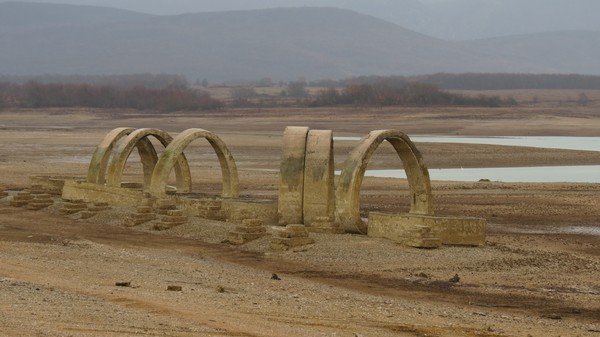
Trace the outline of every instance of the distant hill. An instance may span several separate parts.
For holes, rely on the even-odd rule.
[[[134,8],[139,11],[153,13],[180,14],[184,12],[198,12],[264,9],[278,7],[298,7],[302,6],[342,8],[377,17],[415,31],[431,36],[449,40],[464,40],[565,30],[600,30],[600,21],[596,18],[600,10],[600,1],[596,0],[368,0],[230,0],[208,1],[181,1],[175,2],[160,0],[95,0],[109,7],[119,7]]]
[[[119,22],[125,22],[150,17],[150,15],[129,11],[117,9],[101,7],[51,4],[20,2],[0,2],[0,34],[19,29],[46,29],[50,27],[103,24],[111,24]]]
[[[342,9],[308,7],[202,13],[171,16],[156,16],[96,7],[82,6],[0,3],[0,24],[12,28],[0,30],[0,73],[9,75],[74,74],[94,75],[99,74],[164,73],[185,75],[191,80],[207,78],[210,82],[270,77],[275,80],[342,78],[359,75],[408,75],[441,72],[569,72],[582,60],[575,58],[553,62],[541,62],[535,57],[517,53],[507,39],[495,42],[476,41],[465,43],[450,42],[429,37],[373,17]],[[555,44],[549,49],[561,47]],[[588,73],[599,73],[592,69]]]

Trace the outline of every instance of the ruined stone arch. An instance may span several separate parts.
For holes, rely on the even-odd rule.
[[[395,149],[403,164],[406,173],[411,195],[411,214],[429,215],[433,213],[431,188],[429,174],[420,153],[407,135],[397,130],[375,130],[362,138],[360,144],[352,150],[344,163],[336,190],[336,221],[349,232],[367,234],[367,226],[360,217],[360,189],[367,166],[373,154],[382,142],[387,140]]]
[[[223,186],[222,196],[226,198],[235,198],[239,197],[239,185],[237,169],[234,159],[224,142],[216,135],[206,130],[197,128],[192,128],[184,131],[174,138],[172,142],[168,145],[160,157],[153,172],[149,192],[154,195],[159,196],[164,195],[168,177],[176,163],[178,158],[190,143],[197,139],[203,138],[207,140],[215,151],[218,157],[222,172]]]
[[[114,145],[122,138],[128,135],[135,130],[134,128],[124,127],[120,127],[114,129],[108,133],[96,148],[92,156],[88,170],[87,179],[87,183],[104,184],[106,177],[105,179],[109,159]]]
[[[120,187],[123,173],[126,163],[134,148],[137,147],[143,167],[144,179],[144,185],[149,187],[153,171],[158,161],[156,150],[148,138],[151,136],[157,139],[166,148],[173,139],[168,133],[159,129],[151,128],[142,128],[132,132],[124,139],[116,150],[116,154],[111,161],[108,170],[107,185],[113,187]],[[187,192],[191,191],[191,175],[188,162],[184,154],[180,154],[175,163],[175,170],[177,182],[177,189],[183,192]]]

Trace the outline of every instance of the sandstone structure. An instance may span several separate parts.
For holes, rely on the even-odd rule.
[[[276,202],[248,197],[240,198],[238,175],[235,160],[224,142],[212,132],[197,128],[185,130],[173,138],[162,130],[151,128],[117,128],[107,134],[93,153],[86,180],[65,180],[61,195],[66,201],[61,212],[68,214],[82,212],[81,218],[91,216],[101,210],[95,208],[113,205],[136,208],[136,212],[129,218],[128,225],[135,225],[154,220],[154,229],[163,230],[186,223],[193,216],[240,223],[230,234],[229,241],[239,245],[266,235],[266,225],[286,226],[277,230],[272,242],[273,249],[285,249],[314,242],[307,233],[353,233],[385,238],[413,247],[434,248],[442,244],[481,246],[485,241],[485,220],[476,218],[438,217],[433,214],[432,195],[429,174],[420,153],[407,135],[397,130],[375,130],[366,135],[350,153],[342,166],[337,186],[334,177],[334,144],[332,130],[312,130],[307,127],[287,127],[283,133],[282,155],[278,198]],[[366,222],[360,216],[360,190],[367,166],[376,149],[385,141],[391,143],[402,163],[409,183],[411,207],[407,214],[388,214],[372,212]],[[198,139],[206,139],[217,156],[221,170],[223,190],[218,197],[195,194],[192,190],[192,180],[189,164],[184,152],[188,145]],[[142,163],[144,180],[140,185],[122,182],[123,171],[132,151],[137,148]],[[14,195],[13,204],[23,206],[35,200],[29,191]],[[149,137],[157,139],[165,148],[159,157]],[[173,169],[178,183],[173,187],[166,185]],[[95,203],[88,210],[87,203]],[[46,204],[49,199],[40,197]]]
[[[17,193],[17,194],[13,196],[13,200],[10,201],[10,205],[14,207],[22,207],[28,205],[32,200],[33,202],[33,197],[29,191],[22,191]]]
[[[208,141],[215,151],[219,160],[221,167],[223,183],[223,189],[222,196],[228,198],[237,198],[239,195],[239,184],[236,164],[229,150],[223,141],[219,137],[212,133],[202,129],[195,128],[186,130],[179,134],[166,148],[153,169],[149,190],[152,195],[161,196],[165,194],[165,190],[170,172],[179,161],[186,147],[193,141],[197,139],[203,138]]]
[[[235,230],[230,232],[228,240],[231,243],[240,245],[250,241],[255,240],[262,237],[267,235],[266,229],[262,221],[258,219],[244,219],[241,225],[236,226]]]
[[[314,239],[310,237],[308,232],[305,226],[301,224],[290,224],[283,229],[279,230],[276,236],[271,239],[271,249],[276,250],[282,250],[284,251],[289,249],[314,243]]]
[[[280,179],[278,201],[278,216],[280,225],[303,223],[304,179],[306,148],[306,144],[309,128],[305,127],[287,127],[284,131],[282,149],[282,158],[280,168]]]
[[[336,191],[336,220],[349,232],[367,234],[367,227],[360,217],[360,188],[368,163],[376,149],[384,141],[391,143],[402,161],[410,188],[411,198],[411,206],[410,213],[427,215],[432,214],[432,199],[429,175],[420,152],[405,134],[396,130],[377,130],[371,132],[361,140],[359,145],[350,153],[343,166]]]

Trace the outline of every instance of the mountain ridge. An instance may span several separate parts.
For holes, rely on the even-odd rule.
[[[430,37],[374,17],[343,9],[320,7],[277,8],[262,10],[244,10],[160,16],[123,12],[124,17],[103,19],[107,10],[86,6],[66,9],[89,12],[86,17],[99,17],[88,24],[75,20],[76,30],[70,25],[48,25],[42,29],[30,29],[41,25],[37,22],[20,21],[21,26],[0,33],[0,45],[5,46],[0,54],[0,74],[10,75],[75,74],[91,75],[137,73],[172,73],[186,76],[191,80],[206,78],[211,81],[229,81],[270,77],[275,80],[292,80],[301,77],[312,79],[340,78],[363,75],[414,75],[441,72],[572,72],[564,63],[559,68],[550,62],[541,63],[534,59],[499,51],[483,40],[457,43]],[[0,13],[7,8],[0,2]],[[62,9],[67,5],[55,5]],[[122,20],[130,15],[131,19]]]

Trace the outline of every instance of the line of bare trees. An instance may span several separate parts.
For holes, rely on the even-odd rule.
[[[223,107],[223,102],[213,98],[206,92],[179,87],[160,89],[152,89],[143,87],[125,88],[103,85],[52,83],[46,84],[32,81],[24,84],[6,83],[0,83],[0,108],[14,107],[33,108],[58,107],[126,108],[144,110],[156,110],[166,112],[184,110],[203,110],[218,109]]]
[[[372,84],[351,84],[340,90],[332,87],[323,90],[316,95],[311,104],[315,106],[335,105],[344,104],[379,106],[482,106],[489,107],[512,106],[518,104],[514,98],[502,98],[498,96],[493,96],[479,95],[474,97],[448,92],[440,89],[436,86],[431,84],[415,82],[397,84],[393,84],[384,81]]]
[[[416,82],[432,84],[444,89],[453,90],[507,90],[530,89],[552,89],[593,90],[600,89],[600,76],[596,75],[568,74],[537,74],[515,73],[435,73],[437,74],[414,76],[361,76],[338,80],[323,80],[310,83],[314,86],[324,86],[341,88],[353,84],[367,84],[372,85],[383,82],[396,86],[405,85],[411,82]]]

